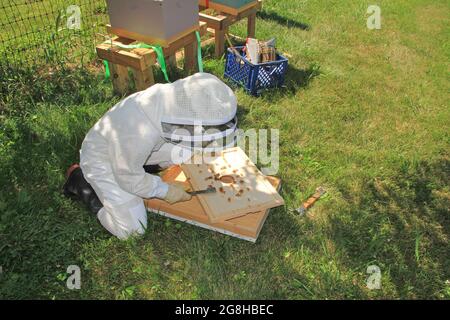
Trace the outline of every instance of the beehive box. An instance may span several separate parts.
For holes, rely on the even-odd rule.
[[[204,0],[199,0],[200,5],[205,7],[207,6],[218,11],[231,14],[236,15],[250,7],[258,2],[257,0],[208,0],[210,1]]]
[[[120,36],[130,38],[152,44],[167,45],[199,28],[198,5],[198,0],[107,0],[110,22],[110,26],[109,30],[113,33]]]

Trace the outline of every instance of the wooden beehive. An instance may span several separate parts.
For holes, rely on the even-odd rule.
[[[109,31],[117,35],[151,44],[167,45],[199,28],[198,5],[198,0],[107,0],[110,22]]]
[[[257,4],[258,0],[208,0],[210,1],[204,0],[199,0],[199,5],[204,7],[208,7],[220,12],[226,13],[234,15],[237,15],[243,11]]]

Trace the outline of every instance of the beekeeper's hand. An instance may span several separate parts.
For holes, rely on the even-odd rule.
[[[187,193],[181,184],[173,183],[168,183],[169,186],[167,194],[164,199],[167,203],[174,204],[179,202],[188,201],[192,198],[190,194]]]

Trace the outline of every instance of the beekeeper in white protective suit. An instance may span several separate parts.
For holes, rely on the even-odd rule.
[[[172,204],[190,199],[190,195],[177,185],[163,182],[160,177],[145,173],[143,165],[158,165],[165,168],[173,164],[178,164],[191,158],[192,154],[191,145],[200,145],[204,147],[213,145],[222,146],[221,140],[235,133],[236,123],[237,101],[233,91],[215,76],[204,73],[199,73],[190,77],[168,84],[158,84],[144,91],[131,95],[116,105],[102,117],[88,133],[82,145],[80,153],[80,166],[84,177],[95,191],[103,206],[98,212],[97,216],[103,226],[111,233],[121,239],[125,239],[131,235],[144,233],[147,225],[147,214],[143,199],[152,198],[160,198]]]

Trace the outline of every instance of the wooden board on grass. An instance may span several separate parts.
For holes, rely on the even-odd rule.
[[[156,199],[146,200],[145,203],[148,210],[163,216],[204,228],[252,242],[256,242],[270,210],[266,210],[246,215],[242,217],[216,223],[210,222],[208,216],[205,212],[197,196],[195,196],[189,201],[171,205],[164,201]],[[184,183],[187,187],[192,188],[183,172],[178,165],[167,170],[162,179],[166,182],[172,182],[176,181]],[[280,179],[273,177],[266,177],[269,182],[278,190],[281,185]]]
[[[194,189],[195,190],[203,190],[212,187],[216,188],[216,193],[199,195],[199,199],[210,221],[214,223],[227,220],[248,214],[249,213],[263,211],[275,207],[283,205],[284,201],[273,186],[269,183],[265,177],[240,148],[232,148],[219,152],[207,159],[201,159],[193,158],[193,164],[183,164],[182,168]]]

